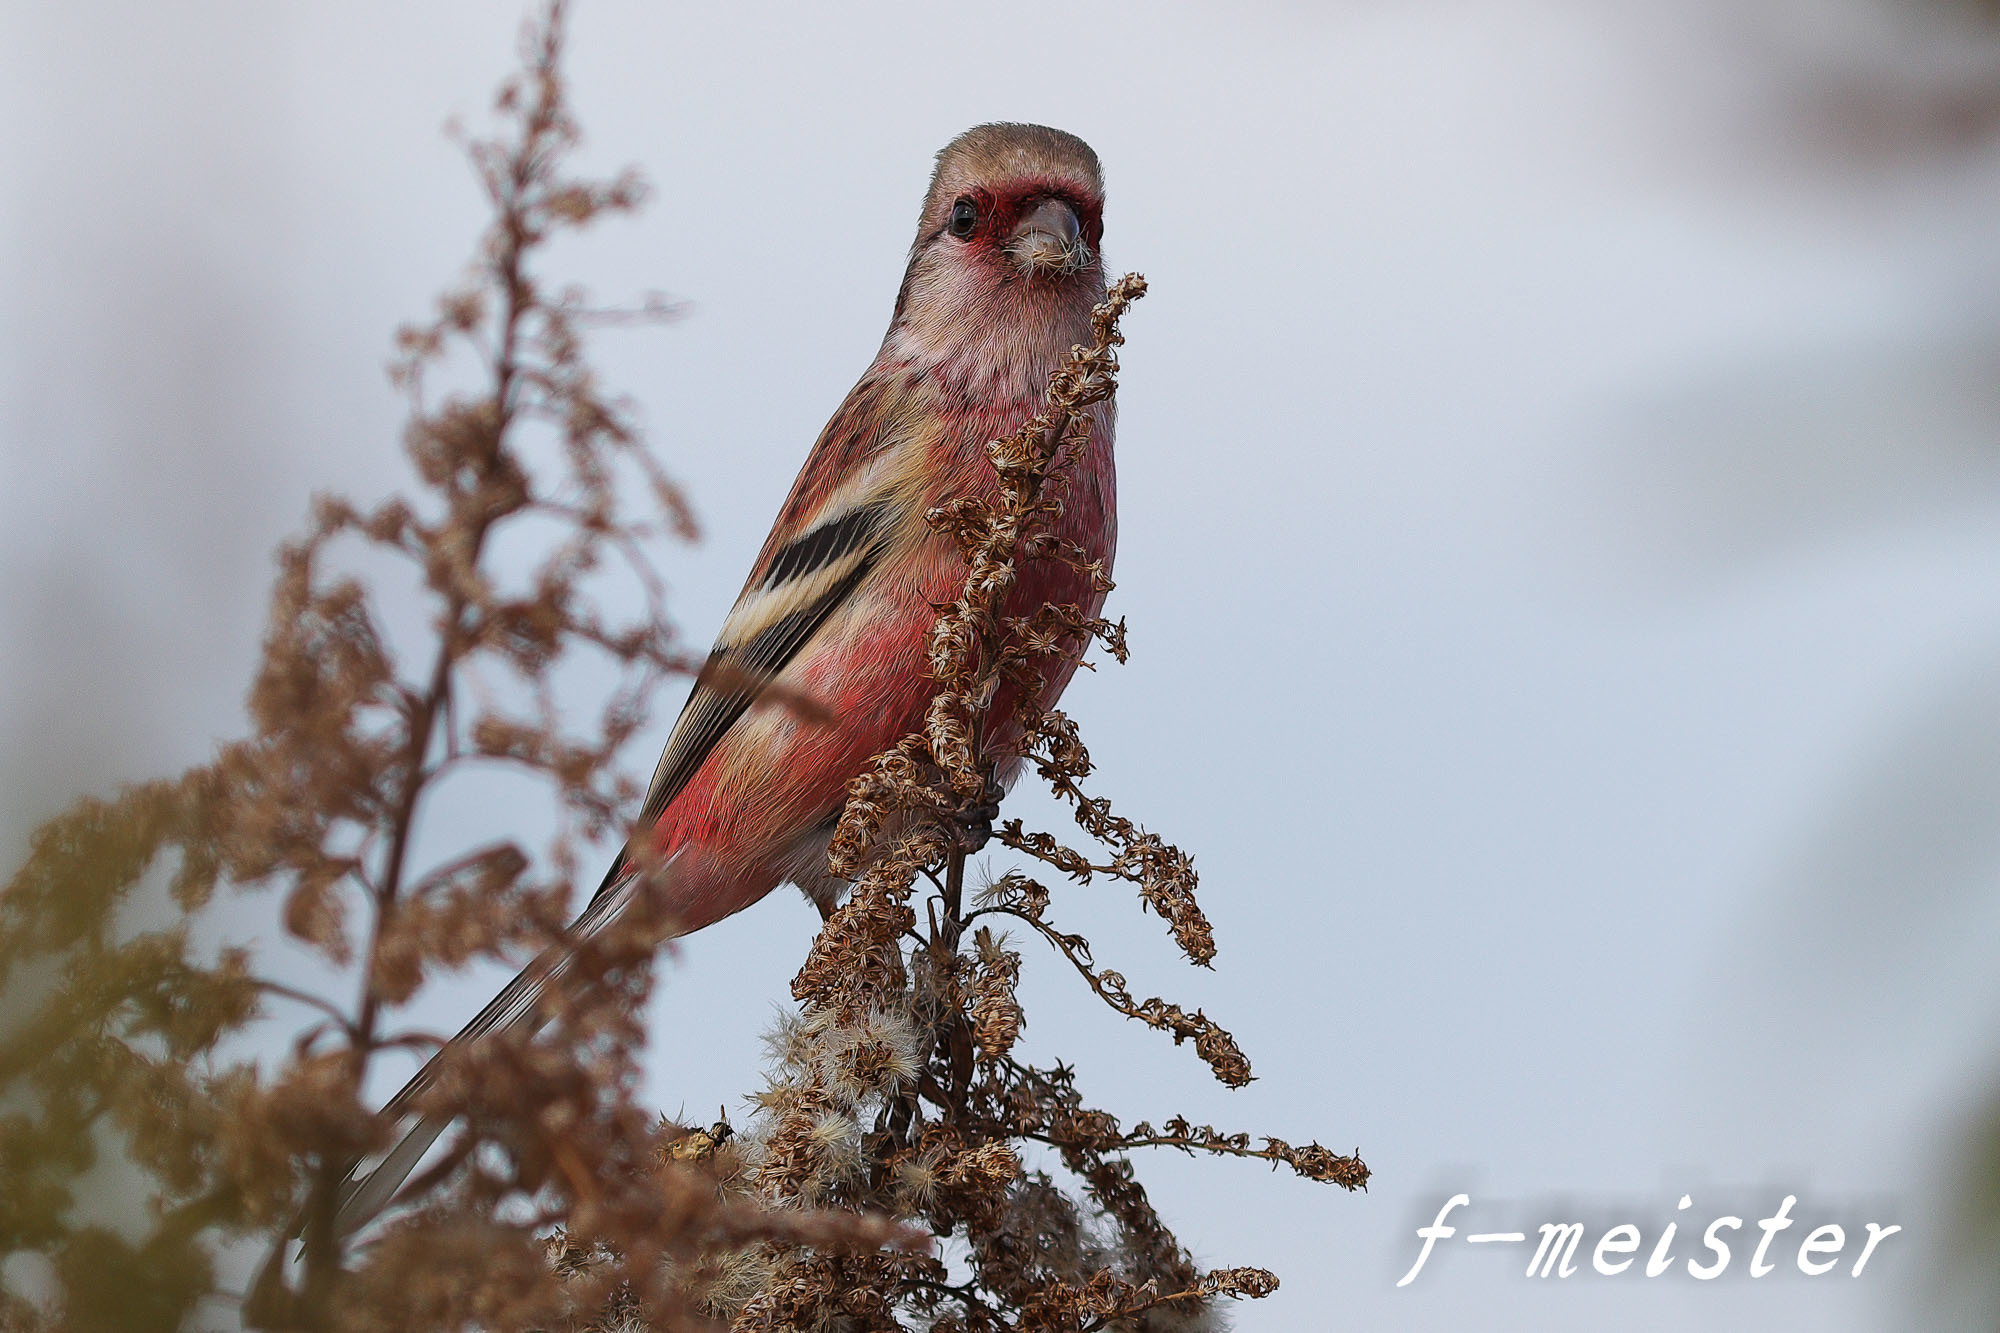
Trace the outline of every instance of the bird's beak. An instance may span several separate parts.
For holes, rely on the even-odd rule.
[[[1022,216],[1009,235],[1005,249],[1023,274],[1054,276],[1075,272],[1087,266],[1093,258],[1088,243],[1082,238],[1080,222],[1070,205],[1058,198],[1047,198],[1038,202]]]

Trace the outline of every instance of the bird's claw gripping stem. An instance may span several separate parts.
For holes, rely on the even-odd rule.
[[[978,803],[960,809],[951,819],[958,848],[968,855],[977,853],[991,840],[1004,793],[993,771],[989,768],[984,789]]]

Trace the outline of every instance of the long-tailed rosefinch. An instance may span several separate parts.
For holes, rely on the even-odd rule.
[[[787,880],[827,908],[841,891],[825,862],[848,782],[876,755],[919,728],[934,688],[926,672],[926,639],[938,606],[958,595],[965,567],[952,541],[925,522],[926,510],[955,497],[996,491],[984,444],[1009,433],[1040,407],[1050,374],[1073,344],[1088,342],[1090,309],[1101,297],[1102,180],[1095,153],[1078,138],[1045,127],[996,123],[969,130],[940,151],[889,330],[874,360],[817,439],[727,620],[655,770],[634,835],[662,868],[652,879],[664,909],[684,935],[747,907]],[[1100,406],[1085,454],[1076,462],[1057,534],[1110,562],[1116,533],[1111,411]],[[455,1046],[538,1018],[537,995],[569,965],[567,950],[549,950],[503,991],[384,1110],[394,1116],[412,1105]],[[350,1181],[335,1226],[344,1235],[381,1210],[449,1121],[410,1113],[405,1137],[373,1170]],[[1094,616],[1102,598],[1085,576],[1055,561],[1024,565],[1011,606],[1072,603]],[[570,934],[585,938],[617,918],[642,883],[629,845]],[[760,681],[825,705],[830,721],[807,721],[783,706],[757,706]],[[1048,680],[1046,704],[1068,683],[1065,669]],[[1019,759],[1000,766],[1003,785],[1019,770]],[[998,699],[992,717],[1011,717],[1007,699]],[[1009,736],[990,738],[1003,754]]]

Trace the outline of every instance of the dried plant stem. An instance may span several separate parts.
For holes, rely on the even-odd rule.
[[[1093,317],[1093,338],[1052,375],[1046,408],[989,447],[995,490],[939,505],[929,519],[957,542],[968,571],[959,597],[942,608],[930,636],[930,672],[937,685],[923,725],[855,779],[833,843],[832,867],[854,883],[849,899],[827,922],[793,984],[801,1016],[779,1039],[780,1062],[753,1134],[748,1183],[773,1203],[817,1202],[912,1219],[964,1245],[972,1276],[957,1282],[936,1258],[833,1262],[803,1251],[774,1250],[751,1291],[711,1301],[743,1333],[840,1324],[869,1331],[907,1328],[899,1313],[938,1333],[1152,1328],[1171,1312],[1204,1309],[1216,1295],[1263,1296],[1277,1280],[1254,1268],[1201,1274],[1153,1210],[1123,1154],[1164,1146],[1286,1164],[1305,1177],[1360,1188],[1368,1174],[1359,1159],[1186,1124],[1124,1132],[1112,1116],[1083,1106],[1069,1068],[1033,1069],[1011,1054],[1025,1019],[1015,993],[1021,959],[977,920],[990,915],[1016,917],[1057,949],[1112,1009],[1188,1041],[1227,1085],[1249,1081],[1249,1063],[1219,1024],[1158,999],[1134,1001],[1118,973],[1096,968],[1088,942],[1048,921],[1049,890],[1013,873],[967,902],[966,856],[991,810],[996,767],[1025,758],[1108,852],[1089,856],[1008,820],[998,840],[1077,879],[1123,878],[1165,919],[1189,960],[1206,966],[1215,951],[1188,858],[1082,789],[1091,762],[1070,720],[1036,705],[1047,672],[1073,669],[1092,640],[1123,661],[1124,629],[1077,605],[1012,606],[1020,563],[1053,559],[1084,575],[1097,597],[1111,588],[1103,558],[1050,535],[1065,498],[1068,467],[1089,448],[1097,411],[1115,392],[1119,318],[1145,288],[1131,275],[1112,285]],[[1020,1147],[1047,1144],[1084,1190],[1079,1201],[1021,1160]],[[934,887],[920,934],[913,897],[924,883]]]
[[[1157,998],[1140,1001],[1051,915],[1050,889],[1018,872],[968,893],[967,856],[989,831],[1001,773],[1030,769],[1072,811],[1090,852],[1007,820],[998,843],[1075,881],[1122,880],[1197,966],[1216,953],[1190,858],[1086,790],[1092,761],[1072,720],[1036,702],[1096,644],[1123,662],[1125,626],[1100,617],[1110,557],[1057,536],[1073,468],[1110,414],[1122,317],[1146,288],[1135,274],[1112,284],[1036,415],[987,447],[992,480],[927,515],[965,558],[966,578],[927,643],[934,693],[921,726],[852,782],[829,859],[852,890],[812,943],[751,1131],[665,1124],[633,1100],[658,923],[640,908],[577,952],[555,1042],[504,1031],[461,1048],[405,1109],[460,1125],[459,1137],[401,1190],[409,1205],[356,1242],[336,1227],[343,1179],[396,1128],[359,1098],[377,1054],[438,1046],[437,1035],[389,1026],[426,980],[479,958],[516,961],[563,937],[583,843],[620,836],[640,793],[618,764],[661,677],[686,669],[647,550],[660,532],[694,535],[686,504],[585,364],[580,329],[671,312],[663,301],[609,311],[549,293],[536,274],[551,237],[641,201],[636,178],[573,179],[565,161],[577,138],[560,71],[566,6],[548,0],[525,35],[522,71],[502,89],[497,136],[467,145],[492,216],[470,281],[399,339],[413,485],[370,510],[322,496],[304,535],[284,548],[246,736],[186,774],[78,805],[37,832],[31,857],[0,894],[0,987],[38,986],[35,1008],[0,1044],[0,1235],[51,1257],[61,1291],[46,1312],[0,1297],[0,1324],[12,1329],[179,1326],[214,1290],[219,1237],[285,1235],[304,1195],[304,1272],[283,1265],[243,1306],[245,1326],[275,1328],[692,1329],[874,1333],[1152,1333],[1200,1328],[1214,1299],[1267,1295],[1277,1279],[1255,1268],[1201,1272],[1153,1208],[1127,1155],[1145,1147],[1253,1159],[1352,1190],[1368,1180],[1360,1158],[1186,1122],[1122,1124],[1084,1101],[1073,1068],[1020,1059],[1022,957],[985,919],[1013,917],[1054,948],[1111,1008],[1194,1048],[1225,1085],[1249,1081],[1249,1062],[1218,1023]],[[337,1000],[256,971],[243,948],[198,956],[191,921],[223,888],[276,890],[286,930],[332,968],[359,967],[359,991]],[[423,820],[442,784],[482,764],[537,778],[560,822],[548,847],[522,848],[506,826],[430,862]],[[107,1135],[119,1137],[150,1183],[149,1233],[134,1243],[75,1223],[71,1195]],[[343,542],[408,563],[435,636],[406,675],[381,631],[376,591],[338,562]],[[273,1000],[302,1006],[312,1023],[274,1069],[227,1063],[223,1046]],[[564,723],[552,674],[570,651],[597,654],[620,674],[611,699],[584,727]],[[167,882],[182,917],[153,933],[121,933],[121,909],[148,878]],[[555,527],[523,589],[492,568],[495,547]],[[1076,600],[1023,606],[1020,572],[1035,561],[1061,565]],[[607,564],[637,587],[635,618],[611,616],[595,579]],[[470,367],[469,388],[433,401],[424,381]],[[636,478],[654,501],[642,520],[622,498]],[[812,700],[766,691],[810,721]],[[951,1237],[953,1265],[918,1238]]]

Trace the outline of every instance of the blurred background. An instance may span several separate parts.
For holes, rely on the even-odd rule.
[[[1944,0],[1570,0],[1086,5],[1016,14],[943,6],[587,3],[577,11],[571,70],[592,166],[639,163],[659,189],[651,208],[564,250],[565,268],[608,298],[657,287],[690,304],[675,326],[603,338],[597,356],[699,508],[706,541],[660,554],[689,640],[710,639],[813,436],[875,350],[934,150],[980,120],[1039,120],[1082,134],[1107,164],[1109,265],[1145,271],[1154,291],[1129,319],[1120,440],[1122,528],[1113,611],[1131,620],[1134,662],[1081,678],[1069,696],[1119,807],[1196,853],[1221,947],[1214,974],[1188,975],[1157,923],[1112,891],[1060,894],[1056,912],[1145,993],[1201,1004],[1239,1035],[1261,1078],[1239,1094],[1210,1084],[1197,1060],[1097,1007],[1060,965],[1028,948],[1029,1055],[1076,1062],[1092,1099],[1129,1119],[1188,1116],[1361,1152],[1377,1174],[1360,1197],[1229,1162],[1141,1161],[1166,1217],[1206,1263],[1271,1266],[1283,1289],[1237,1312],[1239,1329],[1871,1329],[2000,1327],[2000,217],[2000,13]],[[512,4],[73,3],[0,9],[0,779],[0,861],[76,794],[181,769],[239,730],[276,546],[319,488],[372,500],[403,484],[389,335],[459,273],[484,212],[445,119],[480,125],[521,17]],[[743,1115],[767,1027],[818,919],[789,891],[686,943],[661,987],[653,1080],[663,1110]],[[1419,1226],[1460,1191],[1464,1230],[1514,1230],[1570,1216],[1684,1230],[1800,1199],[1769,1278],[1669,1276],[1528,1281],[1514,1249],[1445,1244],[1405,1289]],[[1861,1276],[1803,1277],[1790,1258],[1811,1226],[1901,1223]],[[413,1020],[455,1027],[496,980],[486,971],[434,988]],[[280,967],[294,956],[255,902],[236,923]]]

